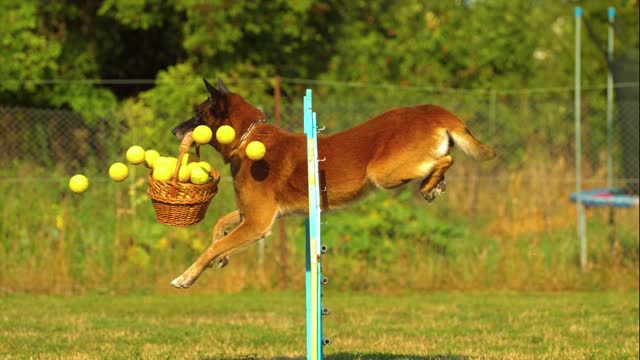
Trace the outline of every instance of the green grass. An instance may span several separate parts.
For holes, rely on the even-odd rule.
[[[546,293],[445,293],[394,296],[338,293],[327,288],[324,303],[332,312],[325,320],[325,333],[334,343],[325,349],[326,359],[468,359],[472,358],[555,359],[638,359],[639,305],[638,292]],[[0,297],[0,358],[146,359],[299,359],[305,354],[304,293],[283,292],[198,295],[181,292],[167,295],[91,296],[68,297],[13,295]]]

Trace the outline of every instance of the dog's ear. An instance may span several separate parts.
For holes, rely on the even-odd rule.
[[[227,97],[228,91],[223,83],[223,87],[227,92],[216,88],[212,85],[205,79],[203,79],[205,85],[209,93],[209,106],[214,115],[218,118],[222,118],[227,117],[228,103]]]
[[[227,95],[231,93],[226,87],[222,81],[222,80],[218,78],[218,87],[217,89],[212,85],[205,79],[203,79],[206,87],[209,93],[209,104],[211,109],[218,115],[222,115],[226,114],[227,104]]]
[[[230,92],[223,82],[219,77],[217,80],[218,90],[224,94],[229,94]]]
[[[213,87],[207,80],[203,78],[203,81],[209,93],[209,97],[210,105],[213,106],[214,106],[215,102],[215,100],[218,96],[218,90]]]

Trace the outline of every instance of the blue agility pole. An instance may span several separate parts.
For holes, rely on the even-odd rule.
[[[317,141],[317,128],[316,115],[312,110],[312,91],[308,88],[304,97],[304,130],[307,141],[307,153],[309,212],[306,222],[306,324],[307,360],[318,360],[323,358],[322,346],[330,342],[322,337],[322,314],[326,313],[321,304],[321,283],[326,283],[322,277],[321,270],[321,257],[320,206]]]

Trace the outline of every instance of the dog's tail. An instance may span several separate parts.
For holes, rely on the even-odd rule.
[[[454,144],[460,147],[464,153],[476,159],[483,161],[493,159],[496,155],[494,150],[490,147],[483,144],[477,139],[473,135],[467,127],[462,124],[452,129],[449,129],[449,133],[452,139]]]

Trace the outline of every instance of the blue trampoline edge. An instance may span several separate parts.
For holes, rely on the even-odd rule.
[[[622,188],[599,188],[597,189],[584,190],[580,192],[581,201],[586,206],[593,207],[591,206],[630,208],[639,206],[639,196],[626,194]],[[572,202],[577,202],[578,192],[572,192],[569,197]]]

